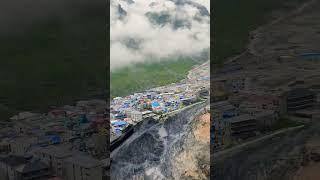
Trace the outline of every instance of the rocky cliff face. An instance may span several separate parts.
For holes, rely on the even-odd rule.
[[[208,179],[209,173],[210,156],[209,149],[209,122],[208,115],[204,116],[199,121],[198,115],[203,114],[203,110],[206,104],[200,104],[186,109],[170,118],[162,124],[153,120],[147,120],[138,128],[135,134],[120,147],[112,153],[111,174],[111,179],[195,179]]]
[[[173,160],[174,175],[174,179],[209,179],[210,166],[210,113],[205,113],[207,114],[202,115],[194,120],[186,137],[182,146],[182,149],[174,154],[173,157],[175,157]]]

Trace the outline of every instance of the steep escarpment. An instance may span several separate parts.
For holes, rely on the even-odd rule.
[[[186,139],[182,146],[182,150],[176,153],[173,157],[176,157],[173,159],[174,165],[174,175],[175,179],[209,179],[210,163],[210,113],[206,113],[201,115],[197,118],[193,122],[191,126]]]
[[[185,179],[189,176],[185,174],[185,170],[193,174],[202,174],[198,176],[194,175],[193,177],[205,178],[205,173],[199,170],[200,162],[207,162],[209,166],[209,147],[208,142],[202,143],[202,147],[198,144],[200,141],[197,133],[193,133],[193,129],[201,129],[200,122],[196,123],[198,115],[203,113],[206,103],[200,103],[185,109],[178,113],[170,117],[164,122],[157,122],[151,119],[146,121],[136,129],[136,133],[125,142],[125,143],[112,153],[111,174],[111,179]],[[197,154],[189,153],[192,151],[207,152],[203,149],[207,149],[208,155],[202,154]],[[186,166],[180,166],[184,164]]]

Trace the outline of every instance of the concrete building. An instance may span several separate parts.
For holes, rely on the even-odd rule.
[[[299,59],[304,60],[319,60],[320,58],[320,53],[302,53],[304,54],[300,54],[298,55]]]
[[[320,93],[317,93],[316,96],[316,106],[319,107],[320,105]]]
[[[148,110],[147,111],[143,111],[142,114],[143,119],[147,118],[152,117],[155,115],[152,111]]]
[[[316,97],[315,96],[316,106],[318,106],[319,108],[320,102],[320,85],[314,85],[310,87],[311,91],[314,92]]]
[[[233,106],[229,106],[230,104],[229,105],[225,107],[229,107],[230,108],[225,108],[226,112],[221,109],[217,109],[213,107],[212,114],[211,112],[213,123],[212,122],[213,127],[211,129],[214,131],[212,132],[211,132],[213,136],[214,148],[217,149],[223,146],[228,145],[231,141],[231,135],[230,130],[228,127],[227,120],[231,118],[236,116],[237,114],[234,107]]]
[[[305,88],[299,88],[288,91],[286,95],[286,99],[287,111],[290,112],[312,107],[315,105],[316,98],[315,93]]]
[[[27,161],[25,157],[21,156],[8,156],[4,157],[1,157],[0,160],[0,174],[3,179],[4,180],[13,180],[17,179],[17,173],[15,169],[16,167],[24,164],[28,162]]]
[[[226,83],[226,88],[228,92],[233,93],[237,93],[243,90],[247,91],[251,89],[251,79],[247,77],[238,77],[236,78],[228,79]]]
[[[222,140],[223,124],[221,114],[219,111],[215,110],[213,110],[212,113],[212,121],[213,119],[211,130],[211,142],[213,143],[213,147],[216,148],[220,148],[218,147],[222,146]]]
[[[68,158],[64,160],[65,175],[65,179],[68,180],[101,180],[103,179],[103,175],[107,173],[104,172],[104,164],[98,160],[92,158],[84,155],[75,155],[73,156]]]
[[[89,154],[93,156],[99,156],[99,157],[104,155],[105,154],[109,151],[108,144],[109,146],[108,139],[108,135],[98,134],[93,134],[86,142],[86,148]]]
[[[10,145],[8,141],[6,140],[2,140],[0,143],[0,155],[1,153],[8,154],[11,150]]]
[[[211,104],[214,130],[214,147],[217,148],[221,147],[230,143],[230,131],[227,127],[227,120],[233,117],[238,116],[238,112],[236,107],[232,105],[229,101],[220,101]]]
[[[201,98],[206,97],[210,95],[209,89],[205,88],[202,88],[198,91],[197,96],[199,97],[203,97]]]
[[[212,97],[209,97],[213,99],[211,100],[214,102],[224,101],[228,99],[228,95],[225,91],[215,90],[217,91],[213,90],[213,94]]]
[[[44,163],[38,160],[39,161],[32,161],[20,166],[16,168],[17,175],[17,179],[20,180],[31,180],[42,179],[46,179],[50,177],[51,175],[49,171],[49,167]]]
[[[272,125],[276,122],[279,117],[279,115],[272,110],[266,110],[255,114],[254,117],[255,118],[257,122],[257,126],[260,132],[261,131],[269,130]]]
[[[196,102],[197,101],[197,97],[195,96],[191,97],[181,99],[181,102],[186,106],[190,105]]]
[[[38,160],[31,159],[26,157],[10,155],[5,157],[0,158],[0,170],[1,180],[24,180],[43,179],[47,179],[50,177],[49,168],[46,164]]]
[[[237,116],[226,120],[226,124],[229,132],[230,132],[230,136],[234,139],[245,139],[249,137],[255,136],[257,131],[258,131],[258,126],[257,121],[255,117],[247,114],[245,114],[243,115]]]
[[[228,129],[229,130],[225,132],[230,132],[231,137],[235,139],[245,139],[249,137],[255,136],[257,132],[266,131],[264,130],[269,130],[271,126],[275,123],[278,118],[278,114],[271,110],[266,110],[254,114],[252,115],[248,114],[244,114],[230,118],[225,120],[226,122],[226,129]]]
[[[64,176],[63,172],[63,168],[64,160],[69,157],[71,157],[72,153],[62,147],[54,146],[49,146],[41,148],[40,148],[33,150],[33,154],[37,157],[41,159],[49,166],[51,173],[57,176],[62,177]]]
[[[131,118],[131,116],[133,109],[129,108],[128,108],[124,110],[124,112],[127,118]],[[113,117],[113,119],[114,119],[114,118]]]
[[[131,114],[131,120],[136,123],[136,122],[140,122],[143,118],[143,116],[142,112],[138,111],[132,111]]]
[[[262,93],[264,94],[258,94],[247,92],[249,93],[241,93],[242,99],[242,100],[239,105],[240,111],[243,113],[255,114],[255,113],[263,111],[270,110],[274,111],[279,114],[285,114],[286,112],[284,99],[279,96],[270,94]]]
[[[213,81],[210,88],[211,90],[210,94],[210,98],[211,98],[213,102],[223,101],[228,99],[228,94],[226,90],[226,79],[220,79],[222,80],[217,80]]]
[[[213,145],[214,149],[218,149],[225,145],[229,144],[230,140],[230,135],[228,130],[226,127],[226,123],[223,119],[221,114],[222,113],[216,110],[213,110],[212,113],[212,118],[213,122],[212,123],[213,127],[211,127],[211,142],[213,142]]]
[[[213,110],[219,111],[221,114],[222,118],[230,118],[235,116],[239,114],[238,113],[236,107],[229,103],[231,102],[228,101],[222,101],[214,103],[211,105]]]
[[[15,154],[19,154],[21,155],[27,152],[31,147],[33,145],[38,143],[38,139],[36,137],[32,137],[22,136],[23,137],[18,137],[13,139],[10,141],[9,141],[11,152],[11,153]]]

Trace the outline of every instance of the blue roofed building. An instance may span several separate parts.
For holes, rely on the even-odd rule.
[[[154,101],[151,103],[152,107],[152,108],[156,108],[160,106],[160,103],[156,101]]]
[[[304,53],[297,56],[307,60],[320,60],[320,53]]]

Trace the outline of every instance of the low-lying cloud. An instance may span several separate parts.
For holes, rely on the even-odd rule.
[[[122,67],[132,63],[141,62],[146,60],[164,58],[173,55],[191,55],[202,51],[210,46],[210,20],[209,12],[210,0],[111,0],[111,13],[110,21],[111,25],[110,29],[111,37],[111,48],[110,52],[111,56],[111,69]]]

